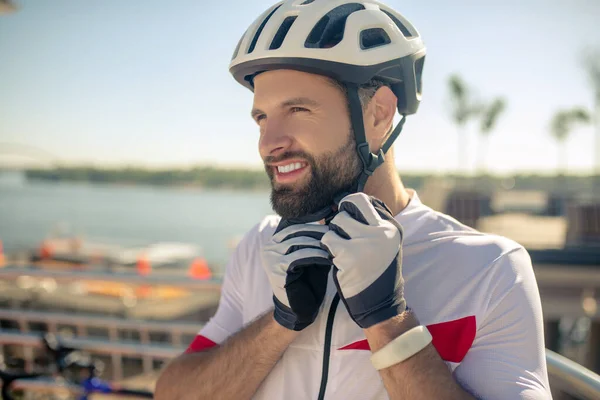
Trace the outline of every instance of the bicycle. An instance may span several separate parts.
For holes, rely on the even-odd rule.
[[[64,345],[56,335],[46,334],[41,337],[44,348],[51,357],[51,361],[54,366],[54,370],[50,370],[44,373],[40,372],[29,373],[23,372],[16,373],[0,370],[0,380],[2,387],[1,393],[4,400],[15,400],[11,393],[11,386],[16,380],[25,379],[37,379],[44,377],[53,376],[57,373],[81,389],[81,394],[77,400],[88,400],[90,395],[97,393],[118,395],[137,398],[153,398],[153,393],[148,391],[127,389],[99,378],[103,368],[103,363],[98,360],[94,360],[89,354],[77,349]],[[75,377],[83,372],[85,377],[82,381]]]
[[[7,400],[14,400],[11,394],[11,390],[10,389],[14,381],[18,380],[27,379],[36,379],[43,375],[39,373],[10,373],[6,371],[0,370],[0,380],[2,383],[2,388],[0,393],[2,399]]]

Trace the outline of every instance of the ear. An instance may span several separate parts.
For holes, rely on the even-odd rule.
[[[365,111],[365,123],[366,133],[372,153],[380,149],[392,126],[397,107],[397,98],[389,87],[383,86],[377,90]]]

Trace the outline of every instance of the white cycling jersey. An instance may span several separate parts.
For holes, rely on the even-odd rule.
[[[478,398],[488,400],[522,399],[539,400],[551,398],[546,367],[542,312],[539,294],[529,255],[522,246],[506,238],[481,233],[422,204],[416,193],[411,191],[412,198],[408,206],[394,218],[404,227],[403,260],[404,294],[407,304],[415,313],[421,324],[426,325],[433,337],[433,344],[461,386]],[[255,399],[388,399],[382,380],[370,361],[371,353],[363,331],[350,317],[342,302],[334,301],[336,290],[330,275],[326,298],[316,322],[304,329],[289,347],[255,394]],[[218,311],[201,330],[187,351],[201,351],[221,343],[273,307],[271,286],[261,264],[260,249],[272,235],[279,221],[279,217],[269,216],[244,236],[226,267]],[[329,366],[326,375],[323,370],[324,364]]]

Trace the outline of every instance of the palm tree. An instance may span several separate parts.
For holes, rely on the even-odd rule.
[[[470,91],[464,81],[457,75],[452,75],[448,80],[451,100],[451,115],[458,128],[458,159],[457,168],[465,173],[468,166],[468,141],[466,125],[471,119],[481,111],[481,107],[472,101]]]
[[[584,61],[590,83],[594,91],[595,103],[595,114],[594,119],[596,131],[595,135],[594,156],[594,191],[600,191],[600,50],[596,50],[595,52],[589,52]]]
[[[10,1],[12,0],[0,0],[0,15],[4,14],[8,14],[13,12],[16,10],[16,6]]]
[[[506,101],[502,98],[496,98],[491,104],[483,109],[482,114],[482,118],[480,128],[480,144],[478,154],[478,168],[481,174],[485,173],[486,166],[487,150],[489,142],[489,137],[491,132],[494,128],[498,120],[499,116],[503,113],[506,108]]]
[[[551,122],[551,132],[558,143],[558,171],[559,175],[564,175],[566,171],[567,166],[566,147],[565,143],[576,124],[585,124],[590,122],[590,115],[584,108],[574,108],[569,110],[561,110],[555,114]]]

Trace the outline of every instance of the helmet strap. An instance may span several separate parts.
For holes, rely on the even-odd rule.
[[[364,127],[363,112],[358,92],[359,88],[356,84],[348,83],[346,85],[349,101],[350,115],[352,127],[354,132],[358,155],[363,165],[362,171],[355,184],[353,192],[362,192],[366,183],[368,178],[373,174],[377,167],[383,164],[385,160],[384,156],[401,132],[407,116],[403,115],[401,120],[386,140],[377,154],[371,152],[367,141]]]

